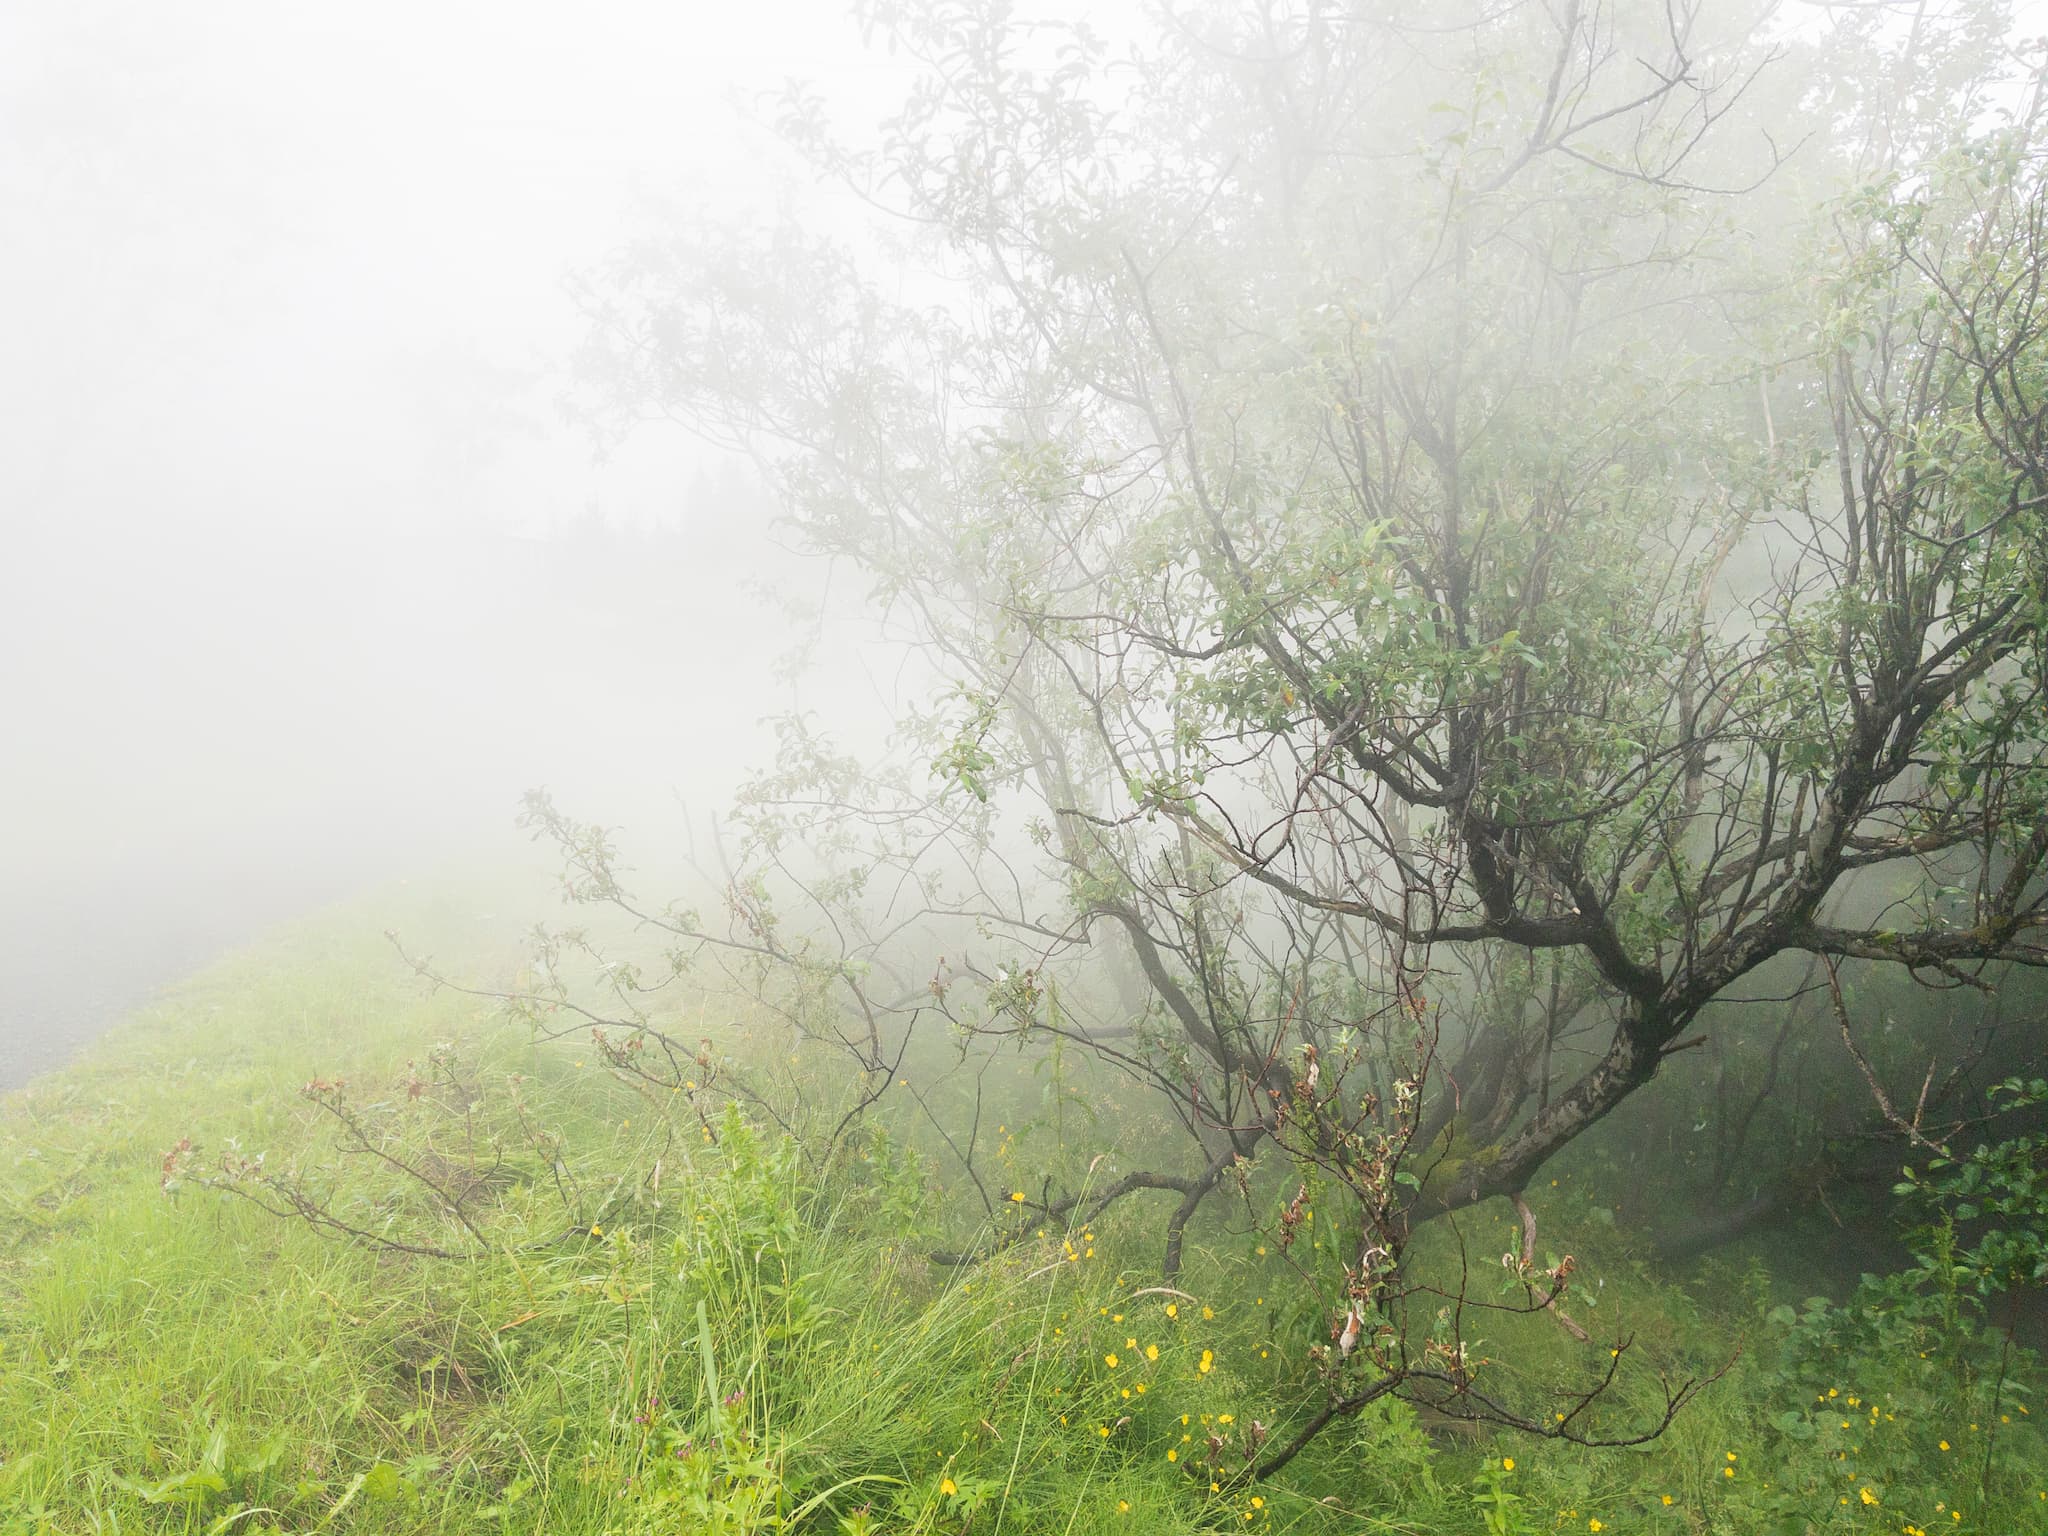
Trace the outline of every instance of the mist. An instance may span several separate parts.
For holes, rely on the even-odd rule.
[[[0,1190],[0,1536],[84,1529],[817,1532],[1485,1531],[2024,1530],[2045,1505],[2048,1192],[2048,0],[1118,0],[799,0],[755,7],[90,3],[0,15]]]
[[[808,702],[776,669],[827,584],[788,558],[747,468],[676,433],[644,434],[604,455],[566,412],[571,354],[584,326],[568,285],[662,206],[763,215],[810,194],[761,121],[787,77],[821,72],[857,98],[870,74],[838,9],[614,7],[573,17],[549,6],[280,7],[257,5],[13,7],[0,29],[0,182],[11,233],[3,248],[0,622],[6,953],[0,1000],[0,1084],[18,1084],[172,975],[310,905],[373,884],[522,848],[511,821],[522,791],[542,785],[650,834],[673,832],[681,806],[718,808],[770,742],[764,719]]]

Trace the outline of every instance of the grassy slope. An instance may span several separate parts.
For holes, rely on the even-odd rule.
[[[971,1274],[934,1270],[915,1254],[926,1186],[909,1158],[878,1143],[857,1176],[818,1191],[786,1149],[713,1116],[718,1146],[684,1114],[677,1131],[576,1046],[536,1047],[461,998],[422,996],[381,942],[390,904],[301,926],[188,982],[73,1066],[0,1103],[0,1530],[747,1531],[784,1519],[824,1531],[1552,1531],[2048,1530],[2011,1477],[1993,1507],[1979,1507],[1973,1478],[1922,1442],[1972,1431],[1901,1415],[1835,1437],[1835,1405],[1780,1402],[1753,1349],[1664,1439],[1646,1450],[1592,1455],[1559,1444],[1428,1439],[1405,1408],[1377,1409],[1334,1431],[1273,1487],[1211,1492],[1185,1464],[1212,1431],[1230,1439],[1301,1400],[1293,1364],[1316,1319],[1287,1307],[1274,1257],[1219,1226],[1201,1233],[1182,1302],[1142,1295],[1154,1234],[1102,1226],[1051,1238]],[[367,1158],[335,1159],[324,1121],[297,1091],[312,1076],[335,1077],[452,1158],[494,1130],[513,1149],[508,1180],[490,1196],[490,1256],[457,1264],[364,1252],[190,1182],[171,1199],[159,1188],[165,1151],[191,1136],[201,1170],[234,1138],[278,1167],[303,1157],[362,1223],[448,1236]],[[1653,1397],[1654,1363],[1723,1360],[1760,1307],[1722,1276],[1720,1313],[1647,1276],[1566,1187],[1550,1197],[1547,1234],[1605,1280],[1596,1337],[1636,1336],[1626,1394]],[[1584,1371],[1588,1354],[1545,1320],[1479,1328],[1527,1386]],[[432,1044],[450,1040],[485,1110],[429,1121],[394,1088]],[[520,1126],[557,1134],[593,1226],[564,1241],[548,1167]],[[510,966],[510,951],[471,935],[449,960],[481,973]],[[1506,1244],[1491,1210],[1467,1223],[1475,1269]],[[406,926],[460,930],[456,917],[415,902]],[[1787,1411],[1819,1428],[1796,1444],[1766,1426]],[[1487,1507],[1476,1498],[1489,1477],[1519,1502]]]

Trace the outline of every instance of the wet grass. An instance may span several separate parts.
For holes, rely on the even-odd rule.
[[[1620,1396],[1640,1409],[1656,1402],[1658,1373],[1733,1366],[1655,1445],[1620,1453],[1459,1431],[1388,1403],[1339,1425],[1279,1479],[1255,1488],[1188,1474],[1211,1438],[1241,1446],[1258,1420],[1281,1432],[1306,1399],[1304,1349],[1321,1324],[1293,1300],[1277,1257],[1221,1218],[1198,1232],[1180,1298],[1148,1293],[1158,1234],[1139,1211],[1114,1224],[1057,1231],[974,1270],[941,1269],[923,1257],[933,1177],[910,1150],[878,1137],[837,1170],[814,1169],[778,1138],[724,1113],[707,1124],[650,1103],[575,1044],[539,1045],[462,997],[430,995],[394,961],[381,928],[435,931],[444,962],[483,977],[511,974],[517,950],[449,904],[414,897],[331,913],[226,960],[173,991],[74,1065],[0,1101],[0,1531],[1136,1532],[1244,1529],[1344,1532],[2048,1531],[2025,1391],[1993,1479],[1978,1476],[1987,1422],[1918,1367],[1800,1396],[1772,1366],[1771,1275],[1721,1265],[1683,1285],[1656,1273],[1568,1182],[1545,1202],[1546,1235],[1603,1280],[1583,1346],[1547,1319],[1502,1318],[1479,1328],[1490,1378],[1531,1401],[1632,1338]],[[465,1238],[299,1091],[312,1078],[348,1080],[353,1103],[476,1177],[477,1256],[446,1262],[335,1240],[205,1185],[224,1153],[298,1176],[365,1231]],[[1430,1264],[1497,1265],[1508,1216],[1490,1208],[1430,1237]],[[437,1046],[475,1104],[407,1093]],[[165,1157],[189,1140],[168,1192]]]

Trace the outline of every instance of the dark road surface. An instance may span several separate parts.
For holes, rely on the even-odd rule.
[[[220,954],[357,887],[360,882],[335,874],[323,879],[194,873],[188,870],[147,875],[130,869],[63,891],[7,891],[0,901],[0,1092],[6,1092],[59,1065],[144,1003],[159,989],[201,968]]]

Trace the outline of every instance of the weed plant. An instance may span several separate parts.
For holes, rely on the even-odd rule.
[[[1295,1306],[1282,1261],[1223,1206],[1192,1234],[1187,1272],[1171,1290],[1157,1286],[1157,1222],[1135,1207],[1104,1223],[1055,1226],[979,1265],[947,1268],[928,1256],[948,1231],[931,1160],[882,1120],[821,1167],[788,1136],[726,1105],[704,1115],[650,1102],[591,1049],[537,1042],[458,997],[426,994],[393,960],[367,915],[349,910],[293,930],[181,987],[69,1069],[38,1081],[0,1106],[0,1532],[439,1532],[654,1533],[1170,1532],[1653,1533],[2048,1531],[2048,1460],[2034,1422],[2034,1362],[2006,1350],[1993,1399],[1983,1351],[1993,1339],[1881,1294],[1780,1309],[1768,1273],[1711,1265],[1697,1290],[1655,1272],[1568,1177],[1548,1193],[1546,1224],[1597,1275],[1581,1343],[1546,1316],[1502,1317],[1479,1367],[1525,1397],[1627,1342],[1618,1408],[1654,1401],[1656,1373],[1691,1359],[1734,1362],[1662,1439],[1637,1451],[1594,1452],[1473,1432],[1393,1401],[1372,1405],[1263,1485],[1231,1479],[1232,1462],[1304,1409],[1322,1321]],[[220,1188],[219,1168],[261,1154],[266,1175],[298,1180],[361,1233],[466,1243],[453,1261],[323,1232]],[[1476,1272],[1512,1244],[1513,1214],[1484,1206],[1431,1233],[1415,1262]],[[477,1240],[374,1150],[403,1146],[444,1160]],[[342,1081],[367,1142],[301,1090]],[[470,934],[462,960],[481,969],[516,964],[509,946]],[[1290,1262],[1321,1262],[1313,1215]],[[426,903],[414,922],[459,925]]]

